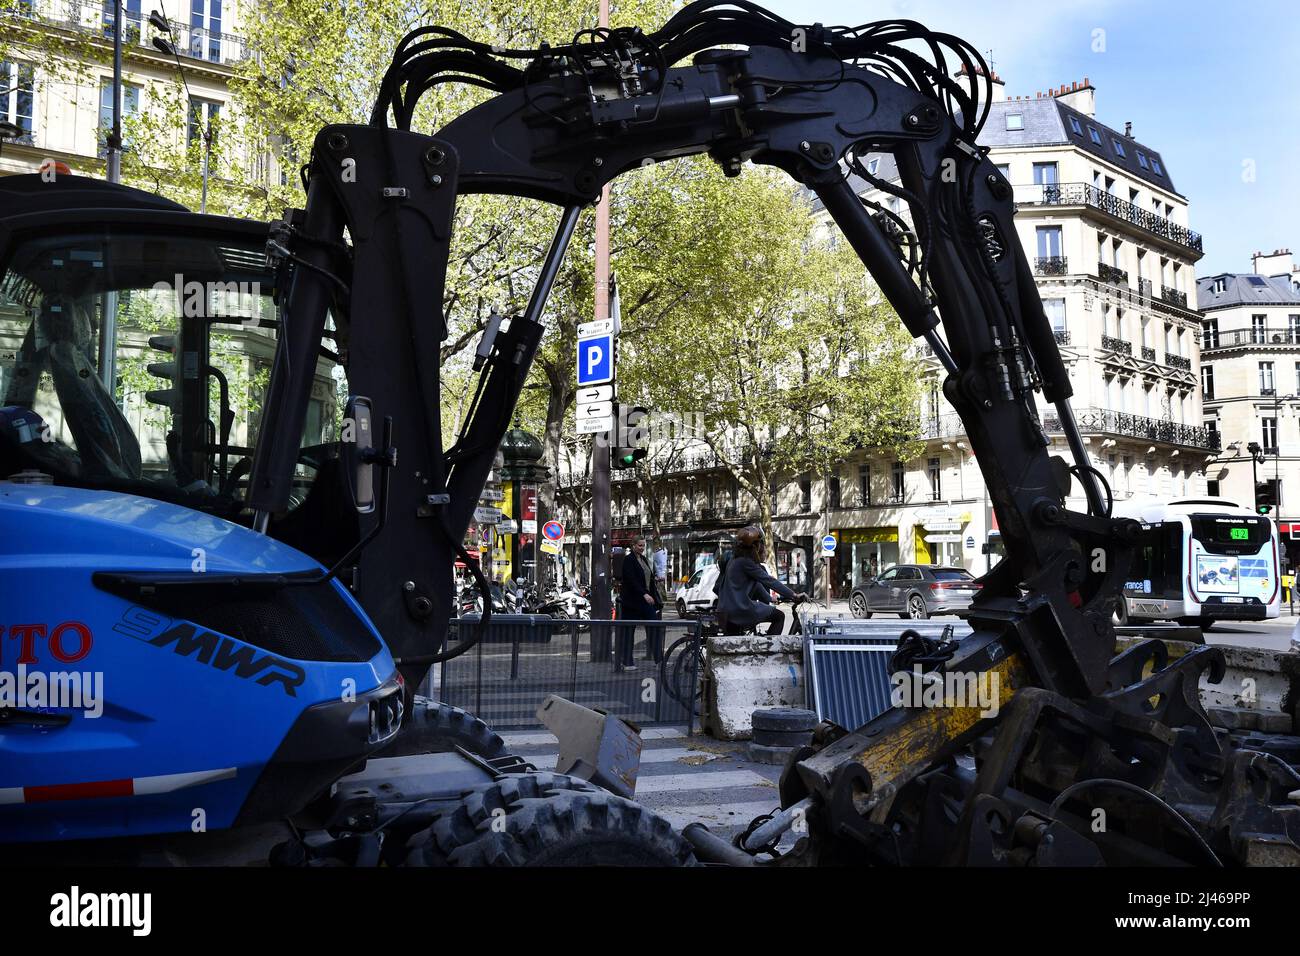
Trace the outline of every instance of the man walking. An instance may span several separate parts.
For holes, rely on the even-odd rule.
[[[629,623],[619,626],[615,664],[615,670],[636,667],[633,649],[637,621],[659,621],[663,602],[657,593],[654,574],[646,553],[646,537],[638,537],[633,543],[631,550],[625,555],[622,567],[621,605],[622,619]],[[662,629],[653,624],[646,624],[647,644],[656,662],[662,657]]]
[[[666,603],[669,594],[667,572],[668,554],[661,539],[656,539],[653,561],[655,580],[657,584],[661,607]]]

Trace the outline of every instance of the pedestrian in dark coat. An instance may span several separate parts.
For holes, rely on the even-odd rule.
[[[621,599],[621,617],[628,622],[661,620],[662,600],[655,585],[654,574],[646,554],[646,539],[642,537],[634,540],[632,547],[624,557],[622,568]],[[629,623],[619,627],[615,667],[635,667],[633,649],[637,624]],[[662,659],[663,628],[646,624],[647,644],[655,661]]]

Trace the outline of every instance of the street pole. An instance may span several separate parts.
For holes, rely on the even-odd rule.
[[[121,170],[122,135],[121,124],[122,94],[122,7],[120,2],[114,2],[113,46],[112,125],[106,140],[106,180],[111,183],[120,183]],[[99,367],[101,380],[111,396],[115,395],[116,387],[115,353],[118,295],[114,290],[104,295],[102,324],[99,345]]]
[[[106,142],[106,177],[108,182],[119,184],[122,140],[121,119],[122,97],[122,7],[120,2],[115,2],[114,7],[113,48],[113,85],[112,126]]]
[[[206,214],[206,207],[207,203],[212,133],[211,117],[209,113],[205,121],[205,127],[203,135],[204,148],[201,171],[201,178],[202,184],[200,214]]]
[[[592,517],[591,548],[592,620],[610,620],[612,611],[609,548],[610,511],[610,441],[617,440],[611,431],[604,441],[598,432],[592,441]],[[609,186],[605,184],[595,215],[594,320],[609,319]],[[609,18],[609,0],[599,0],[599,27],[607,27]]]

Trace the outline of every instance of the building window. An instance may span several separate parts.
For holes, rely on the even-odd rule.
[[[1300,315],[1293,314],[1288,316],[1287,341],[1288,344],[1300,344]]]
[[[210,126],[213,131],[213,137],[214,143],[217,122],[219,118],[221,107],[219,102],[192,97],[190,103],[188,125],[187,145],[193,145],[196,141],[202,143],[204,133]]]
[[[905,489],[905,475],[903,463],[895,461],[891,467],[892,489],[892,498],[896,501],[903,501]]]
[[[1061,332],[1066,329],[1065,298],[1051,298],[1042,300],[1044,311],[1051,324],[1052,329],[1056,332]]]
[[[1062,228],[1058,226],[1041,226],[1036,228],[1037,244],[1037,253],[1040,258],[1059,258],[1062,254]]]
[[[1143,170],[1149,169],[1149,165],[1146,156],[1141,150],[1136,150],[1136,156],[1140,166]]]
[[[1300,362],[1296,362],[1295,368],[1296,372],[1296,384],[1297,394],[1300,395]]]
[[[867,166],[869,174],[876,175],[879,165],[880,160],[878,156],[869,160]]]
[[[1207,487],[1207,495],[1211,497],[1221,497],[1219,480],[1207,480],[1206,489]]]
[[[112,128],[113,100],[113,84],[111,79],[101,80],[100,110],[98,136],[98,156],[103,159],[107,154],[107,138]],[[122,119],[138,114],[141,89],[140,85],[124,83],[122,90]],[[125,144],[125,121],[124,123],[124,146]]]
[[[221,62],[222,9],[222,0],[191,0],[191,38],[190,55],[196,58],[209,60],[213,62]]]
[[[812,511],[811,487],[811,480],[806,474],[799,479],[800,499],[800,509],[802,513],[807,513]]]
[[[1151,163],[1152,171],[1157,175],[1163,175],[1163,171],[1159,160],[1153,157],[1152,156]]]
[[[1219,336],[1218,323],[1217,319],[1209,319],[1202,323],[1204,338],[1203,348],[1208,349],[1214,349],[1218,347],[1219,341]]]
[[[1226,291],[1226,277],[1218,277],[1213,280],[1212,289],[1213,294],[1220,295]]]
[[[1267,454],[1275,454],[1278,448],[1277,441],[1278,432],[1277,417],[1265,417],[1261,419],[1261,435],[1263,448]]]
[[[1202,398],[1206,400],[1212,400],[1214,397],[1214,383],[1213,366],[1209,365],[1202,365],[1201,372]]]
[[[866,464],[861,464],[859,468],[858,478],[859,482],[859,501],[862,506],[867,506],[871,505],[871,498],[870,483],[871,473],[870,466]]]
[[[1075,134],[1082,135],[1083,132],[1082,127],[1077,117],[1071,116],[1069,118],[1070,125],[1072,130]]]
[[[828,487],[830,503],[830,508],[834,509],[838,509],[842,507],[841,500],[841,483],[839,475],[834,475],[829,478]]]
[[[1010,182],[1010,164],[997,164],[996,167],[1003,178]]]
[[[1217,424],[1218,420],[1217,418],[1208,418],[1204,420],[1204,425],[1208,434],[1213,438],[1218,434]]]
[[[1008,113],[1006,116],[1006,129],[1010,131],[1024,130],[1023,113]]]
[[[1048,163],[1033,163],[1033,169],[1034,183],[1037,185],[1055,185],[1058,181],[1058,164],[1054,162]]]
[[[119,0],[124,14],[122,33],[123,45],[139,45],[141,36],[141,0]],[[114,0],[102,0],[102,23],[103,35],[110,39],[114,36],[115,4]]]
[[[31,143],[34,114],[34,68],[31,64],[12,62],[0,62],[0,119],[13,124],[23,131],[23,135],[17,138],[18,142]]]
[[[940,500],[942,497],[941,484],[941,462],[939,457],[932,457],[928,459],[927,468],[930,486],[931,496],[932,500]]]
[[[1113,144],[1115,152],[1118,156],[1126,158],[1126,153],[1122,144],[1118,139],[1113,140]]]
[[[1274,362],[1260,362],[1258,367],[1259,369],[1259,380],[1260,394],[1266,396],[1275,395]]]
[[[1251,315],[1251,344],[1265,344],[1266,340],[1266,315],[1259,314]]]
[[[1089,125],[1088,128],[1091,140],[1097,145],[1102,145],[1102,141],[1099,133],[1095,127]]]

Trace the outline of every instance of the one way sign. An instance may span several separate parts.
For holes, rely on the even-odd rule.
[[[613,334],[609,334],[577,340],[577,378],[579,388],[610,383],[614,377],[613,346]]]

